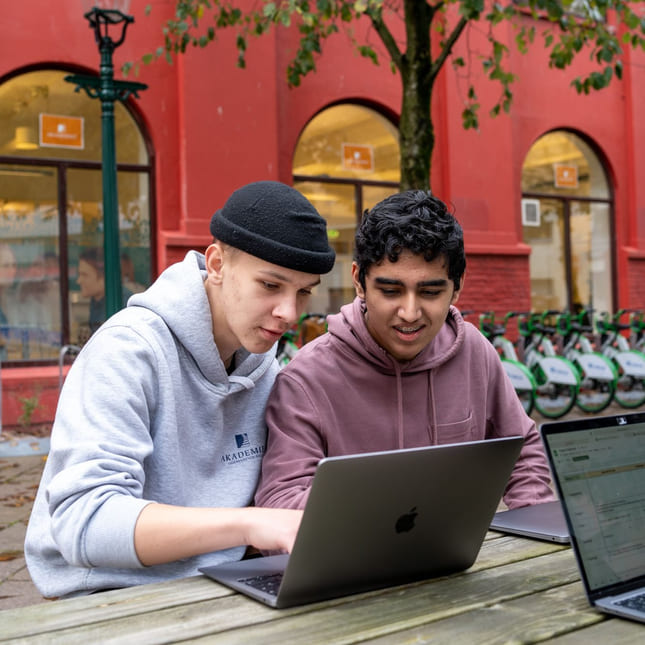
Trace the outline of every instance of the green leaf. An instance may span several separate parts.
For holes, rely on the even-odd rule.
[[[477,110],[480,108],[479,104],[474,103],[464,109],[462,113],[462,124],[465,129],[478,129],[479,125],[477,114]]]
[[[378,65],[378,59],[377,55],[375,51],[372,47],[368,46],[359,46],[358,49],[360,55],[371,60],[374,64]]]

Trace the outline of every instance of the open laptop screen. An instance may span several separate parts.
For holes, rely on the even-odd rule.
[[[589,594],[645,575],[645,413],[621,416],[589,419],[565,423],[543,423],[541,430],[563,506],[577,550],[577,555]]]

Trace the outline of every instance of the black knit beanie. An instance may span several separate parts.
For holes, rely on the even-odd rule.
[[[216,239],[268,262],[287,268],[313,274],[326,274],[333,268],[335,253],[328,242],[325,220],[305,197],[292,187],[273,181],[258,181],[244,186],[233,192],[223,207],[213,215],[210,225],[211,233]]]

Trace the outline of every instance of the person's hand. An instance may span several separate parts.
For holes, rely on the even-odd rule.
[[[254,547],[261,551],[278,552],[291,552],[302,516],[302,510],[273,509],[269,508],[252,508],[249,517],[249,522],[246,532],[245,543]]]
[[[291,552],[302,515],[302,511],[253,507],[229,508],[180,507],[150,502],[140,513],[135,528],[134,538],[137,555],[142,564],[148,566],[166,563],[200,554],[241,546],[251,546],[263,552]]]

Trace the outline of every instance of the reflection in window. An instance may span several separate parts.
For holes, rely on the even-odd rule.
[[[18,166],[0,165],[0,239],[6,264],[7,257],[13,260],[14,270],[3,277],[0,297],[2,312],[0,316],[2,343],[2,360],[45,359],[56,357],[61,343],[60,280],[58,248],[59,222],[57,204],[57,173],[54,168],[40,167],[24,171]]]
[[[400,177],[399,145],[397,128],[376,111],[362,106],[343,104],[328,108],[313,118],[303,131],[296,148],[293,164],[294,186],[307,197],[327,220],[329,239],[336,252],[336,263],[331,273],[323,277],[310,304],[311,310],[317,313],[335,313],[344,304],[352,301],[355,295],[351,279],[351,268],[355,229],[363,211],[398,190]]]
[[[531,306],[534,311],[557,309],[611,311],[613,306],[612,279],[613,271],[611,237],[611,209],[609,185],[600,159],[582,138],[571,132],[559,131],[547,134],[536,142],[526,157],[522,174],[523,206],[523,241],[531,246],[530,262]]]
[[[101,104],[74,90],[74,86],[63,80],[67,73],[59,69],[25,73],[0,84],[0,254],[6,267],[0,267],[0,361],[15,362],[57,359],[62,345],[71,344],[81,345],[105,318],[100,289],[104,264],[101,256],[91,262],[88,256],[84,267],[86,278],[81,278],[81,254],[102,254],[103,230],[101,155]],[[135,121],[124,106],[116,102],[115,119],[120,243],[124,294],[140,291],[148,285],[151,277],[150,166],[146,144]]]
[[[73,226],[68,226],[68,267],[70,336],[72,343],[82,345],[87,339],[105,320],[103,238],[103,217],[101,195],[101,174],[99,170],[71,169],[68,173],[68,222],[73,222]],[[118,181],[119,219],[123,305],[132,293],[143,291],[149,283],[151,270],[149,249],[150,229],[148,202],[149,183],[147,174],[120,171],[117,176]]]
[[[525,159],[522,169],[522,192],[541,193],[607,199],[610,194],[604,170],[597,156],[583,139],[571,132],[559,131],[550,133],[540,138],[531,148]]]
[[[12,78],[0,85],[0,154],[29,158],[51,158],[101,162],[101,110],[100,101],[90,99],[83,94],[74,92],[74,86],[63,79],[69,73],[57,70],[42,70],[27,73]],[[114,106],[117,163],[148,164],[148,154],[137,125],[125,107],[118,100]],[[71,136],[74,126],[80,128],[82,147],[78,147],[77,140]]]

